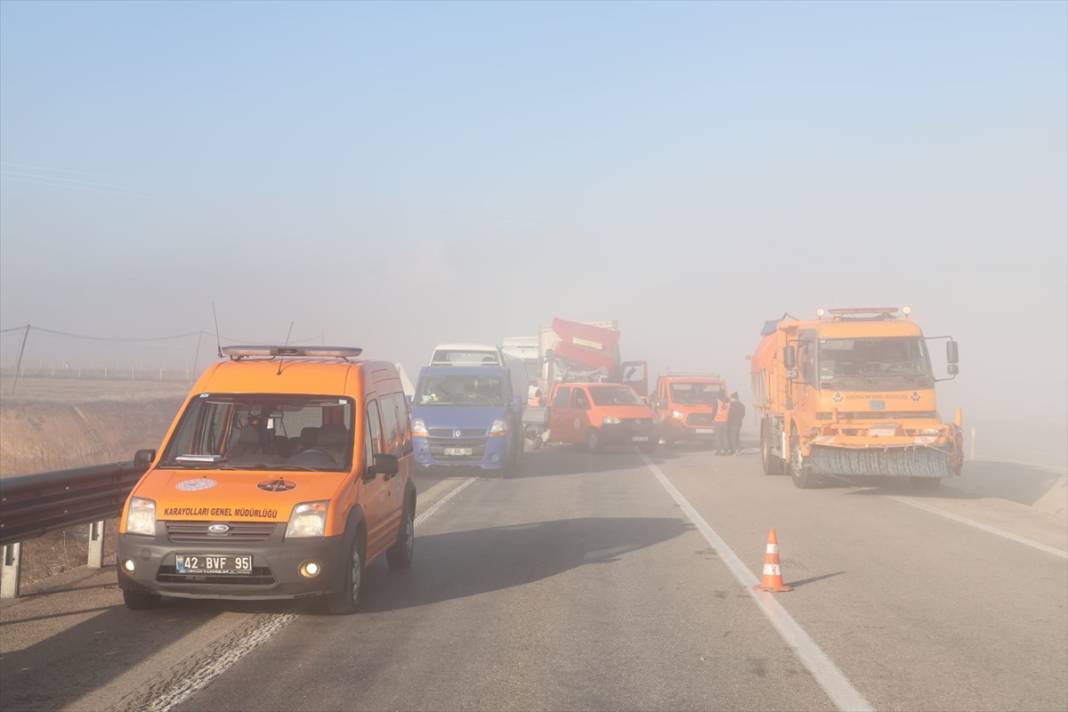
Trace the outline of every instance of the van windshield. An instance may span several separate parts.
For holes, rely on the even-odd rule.
[[[508,404],[507,383],[502,375],[435,374],[424,376],[420,381],[416,396],[415,403],[419,405],[503,406]]]
[[[201,394],[190,402],[166,448],[161,466],[171,468],[211,467],[215,469],[266,470],[346,471],[351,468],[353,443],[353,404],[351,399],[334,397],[263,394]]]
[[[642,402],[633,389],[627,386],[591,386],[589,389],[591,397],[595,404],[602,406],[617,405],[642,405]]]
[[[724,393],[724,388],[722,384],[714,383],[693,383],[678,382],[670,384],[671,401],[678,404],[711,404],[717,401]]]

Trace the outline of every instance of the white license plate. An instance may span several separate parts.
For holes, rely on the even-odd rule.
[[[444,450],[444,455],[449,456],[470,456],[474,453],[472,448],[445,447]]]
[[[696,431],[697,434],[707,435],[708,434],[713,434],[716,432],[714,428],[697,428]]]
[[[632,438],[631,438],[633,442],[646,442],[650,439],[649,438],[648,436],[632,436]]]
[[[205,554],[176,554],[175,559],[175,566],[177,574],[206,575],[251,574],[253,567],[251,555]]]

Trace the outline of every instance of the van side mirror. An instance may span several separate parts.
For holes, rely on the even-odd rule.
[[[796,347],[793,345],[788,345],[784,347],[783,358],[783,362],[785,369],[792,370],[796,368]]]
[[[946,355],[947,363],[951,365],[956,365],[959,361],[959,356],[958,343],[952,339],[947,341],[946,346]],[[956,370],[951,370],[950,373],[956,373]]]
[[[138,466],[149,467],[156,457],[156,450],[152,449],[138,449],[135,453],[133,460],[134,464]]]
[[[371,470],[373,474],[382,474],[388,477],[399,473],[399,462],[397,456],[382,453],[374,456],[373,464]]]

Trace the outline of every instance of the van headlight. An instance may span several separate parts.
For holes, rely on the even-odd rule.
[[[285,538],[316,537],[324,536],[326,519],[328,507],[328,501],[305,502],[297,505],[293,510],[286,529]]]
[[[681,411],[673,410],[671,416],[672,414],[672,418],[677,419],[683,419],[684,415]]]
[[[154,500],[138,497],[131,498],[126,520],[126,533],[154,536],[156,532],[156,506]]]
[[[491,437],[507,435],[508,429],[507,422],[502,419],[495,419],[490,428],[488,434]]]
[[[617,425],[621,423],[620,417],[610,416],[606,416],[602,419],[602,423],[606,425]]]
[[[425,438],[429,436],[427,427],[422,419],[413,419],[411,427],[413,437],[423,437]]]

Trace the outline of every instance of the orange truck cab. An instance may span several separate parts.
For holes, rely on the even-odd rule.
[[[635,444],[644,449],[654,449],[658,439],[655,432],[653,412],[630,386],[620,383],[558,383],[554,387],[550,401],[548,417],[550,442],[583,444],[591,451],[596,451],[607,445],[618,444]]]
[[[263,347],[226,347],[229,359],[209,367],[195,384],[165,438],[160,452],[142,451],[151,464],[126,501],[120,522],[117,557],[118,581],[128,608],[147,608],[165,597],[240,599],[288,599],[322,596],[329,612],[350,613],[357,607],[365,567],[384,553],[394,569],[410,566],[414,552],[414,515],[416,503],[408,409],[397,368],[391,363],[355,360],[361,349],[337,347]]]
[[[683,441],[703,441],[714,442],[716,434],[716,414],[718,403],[726,394],[726,384],[723,379],[713,375],[669,374],[659,376],[651,404],[655,412],[660,436],[668,443]]]

